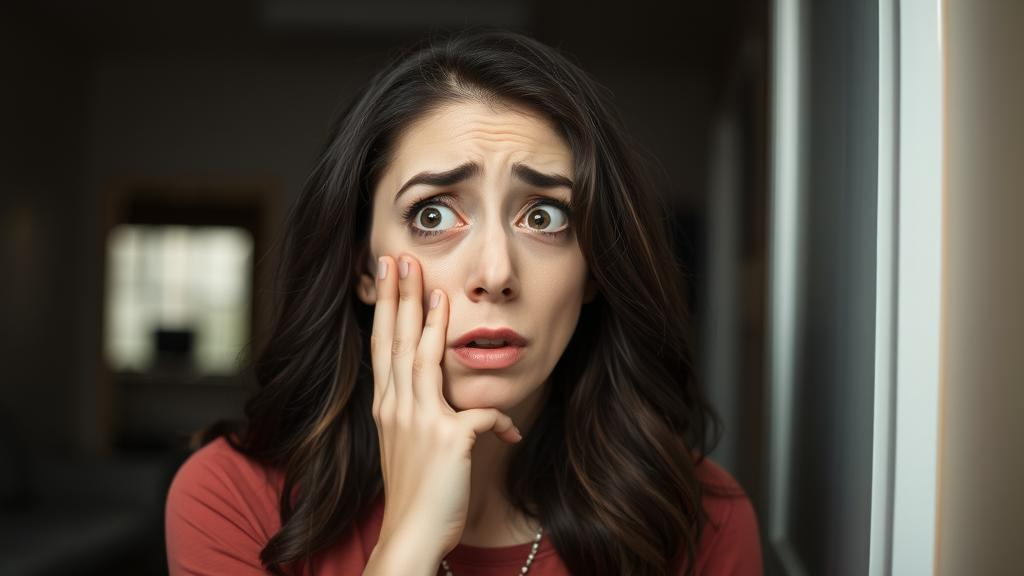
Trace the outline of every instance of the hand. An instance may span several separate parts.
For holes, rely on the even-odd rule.
[[[458,546],[466,521],[469,500],[471,452],[478,435],[493,431],[501,440],[517,443],[522,438],[509,416],[496,409],[472,409],[456,412],[443,397],[441,363],[444,359],[449,313],[449,299],[442,290],[434,289],[424,325],[422,271],[417,259],[405,254],[398,261],[386,255],[378,260],[375,312],[370,346],[374,373],[373,415],[378,430],[385,495],[385,508],[380,541],[400,541],[439,559]],[[406,262],[408,273],[400,279],[401,262]]]

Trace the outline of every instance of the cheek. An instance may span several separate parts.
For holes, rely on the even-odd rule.
[[[535,284],[535,291],[530,300],[537,304],[538,317],[534,321],[550,326],[550,337],[561,342],[552,342],[552,344],[567,343],[575,329],[583,303],[586,281],[586,266],[575,260],[565,260],[559,269],[549,271],[548,278],[558,278],[558,281],[540,282]]]
[[[572,264],[568,266],[565,281],[561,286],[552,286],[551,289],[560,291],[553,297],[562,303],[560,312],[565,323],[563,336],[567,343],[575,329],[583,305],[588,277],[587,268],[585,262],[581,256],[579,260],[574,260]]]
[[[535,275],[548,281],[536,283],[536,297],[548,302],[557,302],[561,306],[567,306],[582,301],[586,287],[587,275],[587,266],[582,254],[577,252],[559,257],[540,260],[541,264]]]
[[[374,257],[387,256],[397,257],[399,253],[405,251],[416,254],[411,248],[408,231],[399,223],[391,220],[390,207],[378,202],[379,205],[375,206],[370,233],[370,247]]]
[[[551,286],[546,288],[554,292],[544,296],[547,302],[545,318],[541,319],[550,324],[553,335],[567,342],[575,328],[582,305],[583,295],[583,289],[573,286],[568,290],[564,287]]]
[[[409,250],[417,259],[420,263],[422,272],[423,286],[424,312],[429,311],[429,304],[430,294],[433,289],[441,289],[447,296],[451,303],[458,287],[452,279],[457,278],[456,269],[451,258],[431,256]]]

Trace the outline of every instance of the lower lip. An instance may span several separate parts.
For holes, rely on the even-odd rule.
[[[514,365],[522,356],[525,349],[521,346],[506,346],[498,348],[477,348],[464,346],[455,348],[454,352],[460,361],[466,366],[472,369],[501,369]]]

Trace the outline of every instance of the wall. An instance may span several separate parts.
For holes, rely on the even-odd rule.
[[[0,428],[4,441],[27,450],[65,448],[74,436],[75,418],[71,378],[74,370],[76,299],[81,286],[72,279],[82,266],[68,252],[82,236],[82,221],[89,208],[80,191],[85,166],[86,62],[82,54],[65,52],[60,44],[46,40],[58,35],[71,44],[80,40],[69,16],[63,13],[46,21],[21,14],[36,8],[21,5],[0,21],[1,58],[4,88],[0,93],[0,296]]]
[[[137,182],[173,185],[261,183],[272,188],[283,210],[303,184],[335,111],[411,33],[365,34],[265,28],[245,2],[214,6],[198,2],[168,3],[161,12],[140,11],[128,3],[54,11],[28,5],[0,23],[6,78],[15,89],[0,93],[0,163],[5,179],[0,185],[0,349],[0,423],[40,448],[89,453],[109,451],[116,435],[117,406],[134,400],[121,395],[102,363],[105,226],[109,223],[112,199]],[[708,121],[718,96],[718,60],[729,61],[731,35],[715,33],[732,27],[729,10],[700,10],[684,23],[689,33],[664,39],[666,51],[650,50],[642,43],[624,42],[631,51],[605,48],[607,35],[587,30],[588,43],[563,47],[580,56],[585,68],[610,88],[636,138],[658,157],[658,178],[676,211],[693,219],[703,205]],[[217,411],[224,401],[221,389],[203,400],[184,395],[169,411],[190,422],[207,414],[196,414],[196,405]],[[561,44],[561,27],[546,14],[538,28],[552,26],[553,44]],[[675,42],[684,42],[684,60],[676,57]]]
[[[1015,0],[946,0],[946,166],[947,171],[944,279],[944,352],[939,497],[938,569],[940,574],[1003,574],[1020,565],[1020,545],[1024,540],[1024,453],[1024,354],[1020,348],[1024,342],[1024,234],[1024,124],[1024,71],[1020,59],[1024,51],[1024,4]]]

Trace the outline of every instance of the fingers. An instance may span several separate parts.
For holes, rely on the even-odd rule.
[[[376,300],[370,344],[374,377],[374,398],[373,405],[375,414],[379,414],[381,404],[389,390],[392,379],[391,369],[392,363],[392,345],[397,309],[397,271],[394,259],[387,256],[378,258],[376,280]]]
[[[430,296],[427,315],[413,363],[412,390],[419,410],[438,410],[448,403],[444,401],[442,389],[443,378],[441,368],[446,346],[446,339],[449,314],[448,310],[449,304],[447,296],[442,289],[434,289]]]
[[[477,436],[492,431],[501,439],[510,443],[516,443],[522,439],[520,432],[509,416],[495,409],[476,408],[464,410],[456,414],[457,418],[466,423],[472,428]]]
[[[422,271],[417,260],[409,255],[402,255],[398,260],[384,255],[377,260],[377,293],[371,340],[371,348],[374,376],[374,416],[395,413],[400,421],[411,419],[413,410],[439,410],[448,405],[443,396],[441,363],[445,355],[450,303],[446,294],[440,289],[434,290],[431,296],[427,317],[424,324]],[[474,431],[475,436],[491,431],[505,442],[516,443],[523,438],[509,416],[495,409],[471,409],[456,413],[449,405],[448,411]]]
[[[413,410],[412,373],[412,366],[423,328],[422,275],[418,260],[408,255],[403,255],[398,258],[398,303],[398,307],[392,347],[392,368],[394,379],[394,389],[398,409],[408,411]],[[412,416],[405,414],[401,416]]]

